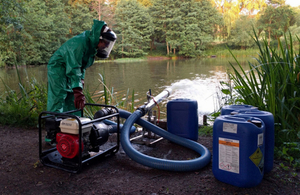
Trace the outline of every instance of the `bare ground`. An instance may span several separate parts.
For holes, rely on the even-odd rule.
[[[291,169],[287,170],[282,169],[279,164],[283,161],[276,160],[274,164],[274,169],[269,173],[265,175],[263,180],[258,186],[251,188],[241,188],[220,182],[214,176],[212,172],[212,163],[208,164],[205,168],[192,172],[171,172],[153,169],[139,164],[127,157],[122,148],[114,156],[106,158],[98,162],[85,167],[80,173],[75,174],[42,165],[39,161],[38,140],[38,129],[27,129],[15,128],[4,126],[0,126],[0,149],[0,194],[88,194],[147,194],[151,195],[166,194],[267,194],[285,194],[300,195],[300,172]],[[194,152],[177,145],[166,140],[162,140],[153,147],[143,146],[143,149],[147,154],[161,158],[182,159],[194,158],[196,154]],[[198,142],[204,145],[212,152],[212,137],[199,137]]]

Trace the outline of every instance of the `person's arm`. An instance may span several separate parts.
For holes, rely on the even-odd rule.
[[[70,42],[70,43],[67,48],[68,49],[65,54],[66,72],[67,77],[70,78],[71,82],[71,88],[73,89],[74,97],[74,102],[75,108],[79,109],[83,109],[85,104],[85,97],[82,90],[83,90],[83,85],[82,78],[84,78],[84,75],[85,71],[82,71],[82,60],[84,53],[84,47],[83,43],[79,42],[75,39],[74,41]]]
[[[82,44],[78,43],[75,42],[70,44],[67,48],[67,50],[64,57],[65,57],[66,69],[66,74],[69,79],[70,77],[71,83],[71,87],[72,89],[77,88],[83,88],[82,81],[81,83],[82,77],[84,80],[84,75],[85,71],[82,71],[82,61],[84,50]],[[74,45],[77,44],[77,46]]]

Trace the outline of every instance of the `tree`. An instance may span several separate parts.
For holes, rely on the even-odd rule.
[[[243,12],[244,14],[251,15],[255,15],[255,12],[260,11],[262,11],[267,5],[265,1],[266,0],[238,0],[239,3],[240,13]]]
[[[11,65],[16,63],[22,63],[22,59],[20,54],[22,54],[21,45],[22,47],[22,40],[21,31],[23,28],[23,15],[25,12],[23,5],[23,3],[16,0],[9,0],[11,1],[4,0],[0,0],[0,5],[1,3],[0,10],[0,66]]]
[[[66,10],[69,18],[71,19],[69,27],[70,27],[69,31],[68,38],[70,38],[79,34],[86,30],[90,30],[93,23],[93,16],[96,16],[96,13],[89,10],[89,5],[87,4],[82,4],[76,3],[78,4],[73,4],[69,6],[67,6]]]
[[[260,12],[260,11],[264,10],[267,5],[265,1],[267,0],[211,0],[212,3],[215,8],[222,14],[224,21],[223,20],[224,25],[217,26],[218,30],[223,38],[227,38],[229,37],[231,33],[231,29],[235,26],[235,22],[238,18],[239,20],[240,15],[254,15],[258,16]],[[203,0],[199,0],[197,1],[201,1]]]
[[[155,35],[152,40],[159,40],[163,39],[166,44],[167,48],[167,52],[168,56],[171,52],[176,55],[176,51],[181,55],[189,57],[194,57],[199,56],[201,52],[206,46],[207,42],[212,41],[212,37],[214,25],[220,22],[221,17],[218,14],[217,10],[211,5],[209,1],[205,0],[197,2],[193,0],[187,0],[183,2],[180,0],[168,1],[164,1],[154,0],[153,5],[150,9],[151,16],[152,16],[155,27]]]
[[[152,4],[151,0],[138,0],[138,2],[140,2],[143,6],[148,7],[152,5]]]
[[[123,57],[138,57],[146,55],[145,50],[149,48],[150,38],[153,32],[153,26],[151,18],[148,13],[147,8],[143,7],[137,0],[132,0],[130,1],[126,0],[122,0],[118,3],[115,14],[117,25],[115,29],[118,37],[116,47],[117,53]]]
[[[93,0],[91,4],[91,7],[97,12],[98,16],[98,20],[102,20],[109,24],[111,26],[113,26],[115,24],[114,17],[115,7],[116,2],[112,0]]]
[[[268,44],[270,44],[270,42],[271,38],[276,40],[282,36],[288,29],[290,26],[294,25],[296,21],[295,18],[295,14],[291,8],[292,7],[284,5],[280,6],[274,6],[270,5],[262,12],[261,16],[258,21],[258,25],[259,33],[263,31],[265,31],[266,35],[268,38]]]
[[[232,46],[238,47],[242,49],[245,49],[251,47],[255,44],[249,32],[252,32],[254,27],[255,27],[255,22],[256,22],[255,18],[250,16],[243,15],[235,22],[235,26],[232,30],[232,33],[230,37],[229,36],[229,40],[228,44]]]
[[[24,6],[27,10],[27,12],[24,16],[26,19],[24,23],[24,27],[23,36],[24,42],[22,46],[25,50],[25,54],[26,64],[46,64],[50,58],[53,53],[67,40],[67,36],[65,36],[69,33],[70,25],[70,21],[64,9],[64,4],[59,0],[46,1],[40,0],[32,0],[32,1],[25,3]]]

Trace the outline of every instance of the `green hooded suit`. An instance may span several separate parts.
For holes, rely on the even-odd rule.
[[[61,46],[53,55],[50,59],[47,66],[48,72],[48,93],[47,110],[53,112],[64,112],[76,109],[74,105],[74,99],[73,88],[83,87],[81,80],[83,80],[85,76],[85,70],[89,67],[94,63],[94,59],[97,52],[97,47],[102,28],[107,24],[102,21],[94,20],[94,23],[90,31],[86,31],[70,39]]]

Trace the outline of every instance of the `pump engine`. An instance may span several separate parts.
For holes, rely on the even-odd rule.
[[[99,147],[104,144],[108,141],[109,135],[111,133],[116,129],[116,124],[115,126],[111,125],[107,125],[103,122],[97,122],[82,126],[82,141],[81,139],[82,156],[83,158],[90,157],[90,152],[99,152]],[[61,121],[60,128],[62,131],[56,134],[56,143],[57,141],[56,147],[61,156],[65,158],[72,159],[79,155],[79,134],[78,129],[72,127],[77,125],[76,123],[77,121],[73,119],[65,119]],[[86,121],[90,120],[86,118],[80,118],[81,122]],[[108,131],[111,130],[111,132]]]
[[[96,105],[99,106],[103,106],[104,108],[96,112],[93,119],[82,117],[77,117],[68,113],[62,113],[42,112],[39,118],[40,133],[40,157],[43,164],[69,171],[76,172],[80,170],[82,164],[98,156],[107,156],[107,154],[113,154],[117,152],[119,147],[119,114],[117,109],[112,106]],[[41,124],[42,119],[45,119],[44,127],[46,131],[45,141],[54,148],[43,151],[41,141],[42,130],[41,129],[42,125]],[[117,123],[112,119],[117,118]],[[110,139],[113,134],[117,135]]]

